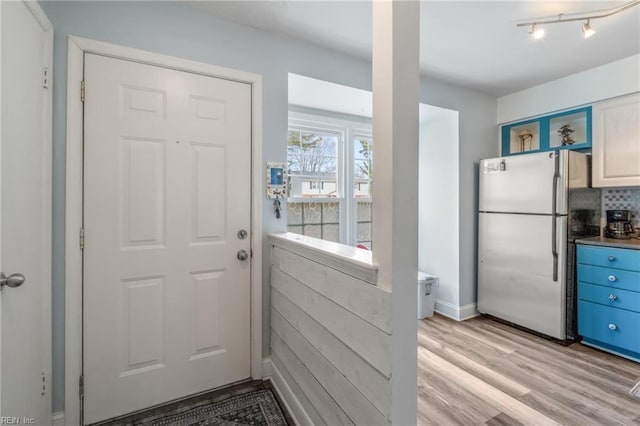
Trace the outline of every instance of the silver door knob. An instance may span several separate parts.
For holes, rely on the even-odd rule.
[[[13,288],[21,286],[25,282],[25,278],[23,274],[17,273],[12,274],[7,277],[4,273],[0,273],[0,289],[6,286]]]
[[[613,302],[613,301],[617,300],[617,296],[613,294],[610,294],[608,298],[609,300]]]
[[[608,278],[609,281],[613,282],[617,280],[616,276],[612,275],[609,275]]]
[[[246,261],[249,257],[249,255],[247,251],[245,250],[239,250],[237,253],[237,258],[242,261]]]
[[[613,331],[617,330],[618,327],[614,324],[612,323],[608,325],[608,328]]]

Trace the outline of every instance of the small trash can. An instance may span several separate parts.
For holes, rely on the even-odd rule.
[[[439,281],[439,278],[424,272],[419,271],[418,274],[417,297],[418,309],[418,319],[422,319],[433,316],[436,293]]]

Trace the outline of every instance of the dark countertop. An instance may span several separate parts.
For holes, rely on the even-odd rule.
[[[577,244],[581,244],[603,246],[620,248],[640,250],[640,239],[636,238],[626,239],[616,239],[601,237],[591,237],[589,238],[576,239],[575,242]]]

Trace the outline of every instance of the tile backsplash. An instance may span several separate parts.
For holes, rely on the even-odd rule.
[[[606,210],[621,209],[630,210],[634,227],[640,227],[640,187],[633,187],[629,188],[620,188],[602,189],[602,203],[603,217]]]

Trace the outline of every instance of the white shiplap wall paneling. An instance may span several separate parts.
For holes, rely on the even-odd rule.
[[[335,401],[332,397],[322,386],[309,371],[304,364],[292,351],[287,345],[277,334],[272,332],[271,335],[271,347],[272,351],[282,362],[286,369],[299,386],[302,391],[320,415],[325,423],[329,425],[355,425]]]
[[[294,253],[274,246],[272,253],[272,264],[292,277],[368,322],[387,333],[391,333],[391,307],[390,302],[391,296],[389,292],[344,273],[327,267]]]
[[[287,321],[302,335],[339,371],[364,394],[364,395],[379,411],[388,416],[390,408],[390,396],[389,379],[380,373],[363,358],[351,349],[280,293],[274,290],[272,294],[272,307],[276,314],[272,313],[272,325],[274,320],[280,320],[280,316]]]
[[[381,330],[357,316],[291,277],[276,267],[272,267],[272,277],[271,282],[272,288],[284,295],[295,304],[357,353],[363,357],[385,376],[390,377],[390,350],[389,346],[390,336]]]
[[[391,293],[372,284],[368,277],[377,273],[376,267],[370,265],[370,271],[349,272],[353,259],[334,253],[335,246],[323,251],[321,245],[315,248],[323,252],[316,257],[315,252],[296,249],[296,242],[287,234],[272,237],[271,296],[271,355],[273,362],[296,395],[300,406],[305,408],[309,419],[315,423],[333,425],[349,424],[368,425],[386,425],[390,424],[391,412]]]
[[[345,412],[354,423],[360,425],[378,425],[386,423],[385,418],[371,402],[338,370],[290,324],[276,311],[272,309],[272,331],[280,337],[292,351],[305,365],[309,371]]]
[[[273,364],[278,370],[282,378],[286,383],[294,394],[310,420],[311,420],[312,424],[301,424],[301,426],[325,426],[327,425],[296,382],[282,362],[275,353],[271,353],[271,360]]]

